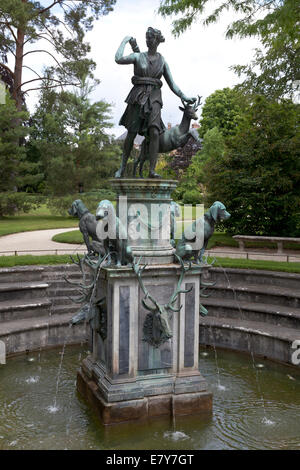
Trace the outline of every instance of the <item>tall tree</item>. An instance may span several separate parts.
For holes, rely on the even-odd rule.
[[[119,147],[113,143],[112,138],[106,131],[112,126],[110,119],[110,105],[102,101],[91,103],[88,98],[92,88],[83,82],[81,88],[75,92],[63,91],[58,93],[54,90],[46,88],[42,90],[39,106],[33,117],[33,129],[31,145],[40,152],[45,171],[47,189],[50,194],[58,196],[89,190],[97,186],[112,174],[118,165]]]
[[[24,141],[31,129],[23,123],[28,121],[28,113],[17,111],[14,101],[7,91],[5,98],[5,102],[0,104],[0,217],[11,214],[15,214],[16,211],[21,210],[25,212],[40,204],[42,198],[27,197],[27,194],[21,191],[36,184],[41,178],[38,166],[33,162],[27,161],[26,156],[25,145],[19,145],[19,140]]]
[[[296,98],[297,91],[299,91],[300,75],[300,51],[299,34],[300,6],[293,0],[285,0],[281,6],[259,23],[258,30],[263,47],[263,50],[258,48],[255,52],[254,58],[250,64],[246,65],[236,65],[231,68],[245,79],[240,87],[243,91],[262,94],[275,99],[282,97]]]
[[[84,33],[92,28],[94,19],[111,11],[117,0],[46,0],[42,1],[24,0],[1,0],[0,7],[0,76],[8,85],[20,112],[25,94],[29,91],[38,89],[45,85],[44,77],[38,71],[26,66],[26,59],[29,54],[37,54],[41,63],[40,55],[44,54],[48,58],[44,61],[48,64],[52,62],[47,82],[48,88],[73,84],[79,85],[78,78],[94,69],[95,63],[86,57],[91,48],[88,43],[84,42]],[[29,70],[32,74],[32,78],[23,81],[23,69]],[[13,56],[14,62],[13,70],[8,67],[7,62],[9,55]]]
[[[232,0],[220,1],[216,7],[213,6],[212,11],[207,15],[205,9],[211,7],[214,2],[211,0],[161,0],[161,5],[158,11],[164,16],[177,15],[182,14],[181,18],[177,19],[173,21],[173,33],[178,35],[185,31],[195,22],[202,19],[202,25],[207,25],[216,22],[222,14],[230,9],[234,12],[241,14],[241,18],[229,24],[226,33],[227,37],[231,37],[236,34],[242,36],[254,35],[266,26],[266,21],[270,21],[270,14],[272,19],[274,15],[278,18],[287,14],[287,10],[292,6],[295,8],[298,3],[294,0],[244,0],[246,1]],[[265,15],[262,19],[263,13]]]
[[[203,138],[207,131],[216,127],[221,132],[223,136],[231,135],[236,131],[239,121],[242,116],[245,99],[245,97],[243,96],[234,89],[226,88],[221,90],[217,90],[207,97],[202,109],[202,112],[200,120],[200,125],[199,134]]]
[[[228,207],[232,217],[226,224],[232,232],[245,234],[299,236],[300,232],[300,191],[299,124],[299,105],[286,100],[281,102],[267,100],[264,96],[256,96],[255,100],[249,107],[239,125],[235,135],[225,138],[225,150],[208,159],[204,169],[205,182],[208,194],[207,201],[209,203],[217,199],[222,200]]]
[[[29,129],[20,123],[18,126],[12,125],[13,122],[17,120],[23,121],[28,118],[28,114],[24,112],[17,112],[14,101],[7,92],[5,103],[0,105],[0,186],[0,192],[9,191],[13,191],[17,187],[19,182],[18,180],[19,174],[25,159],[25,148],[18,145],[19,139],[24,138],[28,133]]]
[[[176,190],[176,194],[186,203],[199,203],[203,199],[201,194],[206,194],[206,189],[204,184],[205,178],[205,174],[204,170],[209,159],[213,160],[213,166],[216,167],[216,162],[218,159],[223,157],[225,145],[223,136],[218,128],[214,127],[213,129],[209,129],[205,134],[202,143],[202,148],[192,157],[191,162],[181,177],[179,185]]]
[[[299,89],[299,55],[300,51],[299,42],[299,32],[300,10],[298,0],[232,0],[220,1],[216,8],[212,0],[162,0],[159,12],[164,16],[174,15],[183,15],[173,22],[173,33],[178,36],[196,21],[201,18],[204,25],[208,25],[219,20],[223,12],[230,9],[237,14],[241,17],[227,26],[226,38],[237,36],[241,38],[255,36],[260,37],[264,50],[258,49],[252,63],[247,66],[235,66],[234,69],[240,74],[246,74],[247,79],[244,85],[258,93],[263,93],[276,98],[280,97],[293,96]],[[214,8],[210,14],[206,14],[205,8]]]

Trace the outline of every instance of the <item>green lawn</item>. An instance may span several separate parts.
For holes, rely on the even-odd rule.
[[[0,236],[16,233],[29,231],[46,229],[67,228],[74,227],[78,226],[78,219],[73,218],[68,216],[64,217],[60,216],[50,215],[45,208],[41,208],[27,215],[9,216],[0,219]]]
[[[6,217],[0,220],[0,236],[16,233],[37,230],[49,229],[77,227],[78,225],[78,220],[70,217],[52,216],[43,216],[26,215],[22,216],[14,216]]]
[[[47,206],[46,204],[42,204],[39,208],[35,209],[32,209],[30,212],[30,214],[21,213],[18,215],[33,215],[37,216],[41,215],[43,216],[48,215],[52,215],[50,210]]]
[[[215,267],[232,268],[252,269],[274,271],[282,271],[287,272],[300,273],[300,262],[280,262],[276,261],[256,260],[252,260],[229,258],[220,258],[208,257],[208,263],[210,263],[215,259],[217,260],[214,264]]]
[[[12,267],[17,266],[38,265],[42,265],[63,264],[68,264],[72,263],[69,255],[41,255],[37,256],[33,255],[22,255],[18,256],[0,256],[0,267]]]
[[[84,243],[83,237],[81,232],[79,230],[77,231],[73,230],[75,231],[69,231],[59,234],[53,236],[52,239],[53,241],[61,243],[77,244],[81,244]]]
[[[300,273],[300,263],[292,263],[272,261],[223,258],[219,258],[209,257],[208,262],[211,263],[215,259],[214,267],[234,268],[253,269],[275,271],[280,271],[296,273]],[[19,256],[0,256],[0,267],[7,267],[31,265],[47,265],[72,263],[69,255],[43,255],[39,256],[27,255],[21,255]]]

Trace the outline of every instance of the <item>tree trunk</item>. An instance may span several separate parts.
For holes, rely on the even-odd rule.
[[[15,63],[14,76],[13,97],[16,102],[17,111],[21,111],[23,102],[21,89],[22,79],[23,55],[24,47],[24,30],[18,29],[17,33],[16,54]]]
[[[16,107],[18,111],[22,111],[23,100],[21,88],[22,80],[23,57],[24,45],[24,30],[18,28],[17,33],[16,52],[14,74],[14,80],[12,96],[16,103]],[[16,126],[20,125],[22,119],[17,118],[13,124]],[[12,174],[12,179],[15,179],[17,172],[16,167],[15,170]],[[16,184],[13,189],[14,191],[18,190]],[[18,139],[17,144],[21,146],[21,143]],[[17,161],[16,166],[17,168]]]

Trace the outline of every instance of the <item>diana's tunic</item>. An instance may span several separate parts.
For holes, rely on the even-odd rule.
[[[120,124],[126,127],[129,132],[137,133],[141,135],[147,136],[150,127],[153,126],[157,128],[160,133],[164,132],[165,126],[161,119],[161,109],[163,105],[160,89],[162,85],[161,79],[164,69],[164,59],[158,52],[155,58],[149,59],[147,52],[139,53],[134,65],[134,75],[132,78],[133,87],[130,92],[125,101],[128,104],[125,111],[120,120]]]

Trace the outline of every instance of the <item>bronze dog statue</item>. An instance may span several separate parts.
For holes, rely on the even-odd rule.
[[[97,235],[103,242],[105,253],[109,255],[107,264],[111,264],[113,260],[117,267],[129,264],[133,262],[133,258],[131,248],[128,244],[127,239],[127,235],[123,226],[120,220],[116,215],[113,204],[108,200],[101,200],[96,211],[97,229]]]
[[[69,215],[79,218],[79,228],[83,236],[89,254],[94,253],[99,253],[102,257],[105,252],[102,241],[98,239],[96,231],[97,221],[95,216],[91,213],[80,199],[73,201],[71,207],[68,211]],[[92,241],[89,240],[91,236]]]
[[[176,249],[176,254],[183,259],[194,259],[198,265],[202,260],[203,254],[207,246],[209,239],[213,235],[216,223],[227,219],[231,216],[226,210],[225,205],[219,201],[215,201],[208,211],[204,214],[204,218],[197,219],[187,228],[187,232],[197,234],[193,237],[195,238],[187,239],[184,233],[179,241],[178,241]],[[201,247],[194,249],[190,244],[196,242],[196,239],[202,237],[203,235],[203,242]]]

